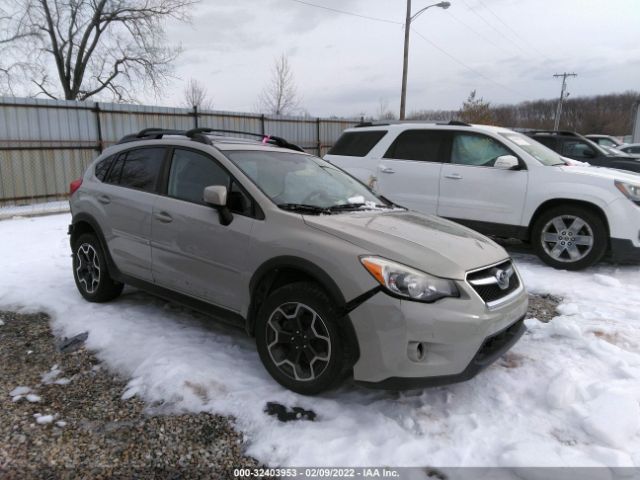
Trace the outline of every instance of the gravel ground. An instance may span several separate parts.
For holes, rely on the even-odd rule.
[[[549,294],[539,295],[529,294],[529,305],[527,314],[527,318],[536,318],[542,322],[547,323],[552,320],[552,318],[558,315],[556,308],[562,299],[558,297]]]
[[[233,478],[233,468],[254,468],[259,466],[255,459],[244,456],[241,436],[234,431],[232,419],[205,413],[176,415],[148,415],[148,407],[138,399],[120,400],[127,381],[104,369],[95,357],[83,347],[71,353],[59,353],[46,314],[27,315],[0,311],[0,478],[132,478],[178,478],[187,474],[189,478]],[[530,295],[529,316],[548,323],[555,315],[559,299],[550,295]],[[521,360],[509,351],[501,361],[507,364],[516,364]],[[16,387],[30,387],[30,392],[15,392]]]
[[[97,359],[83,348],[72,353],[58,353],[49,325],[48,318],[45,314],[27,315],[0,311],[0,478],[126,478],[177,478],[188,473],[189,478],[233,478],[233,469],[242,467],[253,468],[258,465],[255,460],[244,456],[241,436],[233,430],[232,419],[208,414],[158,415],[151,416],[145,413],[145,404],[138,399],[120,400],[127,380],[115,376],[100,365]],[[10,393],[18,386],[30,387],[34,396],[14,401]],[[43,380],[56,364],[61,372]],[[49,420],[48,415],[53,415],[52,423],[38,424],[38,413],[41,421]]]

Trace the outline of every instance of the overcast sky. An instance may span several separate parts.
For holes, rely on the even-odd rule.
[[[182,102],[182,91],[189,78],[194,78],[206,85],[213,99],[215,110],[254,111],[258,95],[269,77],[274,58],[283,53],[289,56],[304,109],[314,116],[376,114],[382,101],[398,113],[401,81],[405,0],[304,0],[311,3],[388,21],[378,21],[305,5],[294,0],[204,0],[194,9],[192,24],[167,23],[168,40],[182,44],[184,51],[176,65],[177,79],[171,83],[163,99],[144,98],[149,103],[176,105]],[[487,100],[496,104],[557,97],[561,81],[552,77],[554,73],[575,72],[580,76],[569,80],[569,92],[574,96],[640,90],[640,0],[452,0],[450,9],[430,8],[412,24],[408,85],[407,111],[426,109],[457,109],[473,88]],[[412,0],[414,12],[435,1]]]

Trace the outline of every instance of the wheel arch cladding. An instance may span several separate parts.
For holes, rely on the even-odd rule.
[[[341,329],[350,345],[354,363],[359,356],[359,352],[357,338],[346,308],[347,302],[342,292],[332,277],[321,268],[308,260],[299,257],[289,256],[282,256],[268,260],[259,267],[252,277],[249,285],[251,297],[251,301],[247,317],[246,330],[251,336],[255,335],[256,316],[261,305],[271,292],[280,287],[288,284],[303,281],[313,282],[319,285],[335,304],[336,308],[343,313],[338,323]]]
[[[572,199],[557,198],[545,201],[535,211],[529,223],[528,232],[529,237],[531,237],[534,225],[542,214],[552,208],[563,206],[574,206],[588,209],[600,216],[604,223],[607,230],[607,234],[610,235],[610,229],[608,219],[602,208],[595,204],[587,201]]]
[[[74,243],[82,234],[89,233],[96,235],[105,256],[108,268],[113,278],[117,278],[120,274],[119,270],[113,261],[104,236],[103,232],[95,218],[88,214],[84,213],[80,213],[74,215],[70,229],[70,242],[72,250]]]

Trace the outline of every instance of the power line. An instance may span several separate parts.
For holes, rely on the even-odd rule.
[[[527,95],[492,79],[484,74],[466,64],[448,52],[413,28],[410,28],[413,32],[425,41],[458,64],[470,71],[496,85],[518,95],[526,98]],[[289,0],[306,6],[319,8],[337,13],[390,24],[401,25],[405,23],[377,17],[373,17],[356,13],[316,4],[302,0]]]
[[[492,40],[475,29],[467,23],[455,16],[452,12],[448,11],[446,15],[449,15],[456,21],[475,34],[489,43],[495,47],[500,49],[506,53],[511,53],[504,48],[504,47],[499,44],[492,41]]]
[[[483,16],[479,14],[476,10],[472,8],[466,0],[462,0],[467,7],[469,11],[470,11],[479,18],[487,25],[505,39],[513,44],[513,46],[519,49],[525,56],[530,54],[524,50],[520,45],[516,43],[510,38],[505,35],[502,31],[497,28],[492,24]]]
[[[537,49],[535,45],[522,36],[506,22],[500,17],[487,5],[481,0],[477,0],[480,5],[481,5],[494,17],[503,25],[512,32],[515,36],[528,45],[540,55],[547,59],[547,60],[551,61],[551,59]]]
[[[468,70],[485,79],[492,83],[520,96],[527,97],[523,92],[520,92],[508,86],[494,80],[481,72],[466,64],[445,50],[413,28],[412,27],[412,31],[421,38],[432,46],[451,59]]]
[[[337,9],[300,0],[289,0],[307,6],[319,8],[333,12],[352,16],[375,21],[392,24],[401,25],[405,23],[376,17],[369,16]]]

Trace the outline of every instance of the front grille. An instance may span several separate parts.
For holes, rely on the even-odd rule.
[[[467,274],[467,281],[485,303],[491,304],[509,295],[520,287],[520,281],[510,260],[500,264]],[[508,279],[508,284],[505,284],[501,287],[498,280],[498,275],[502,272],[506,272],[502,274],[510,275]]]

